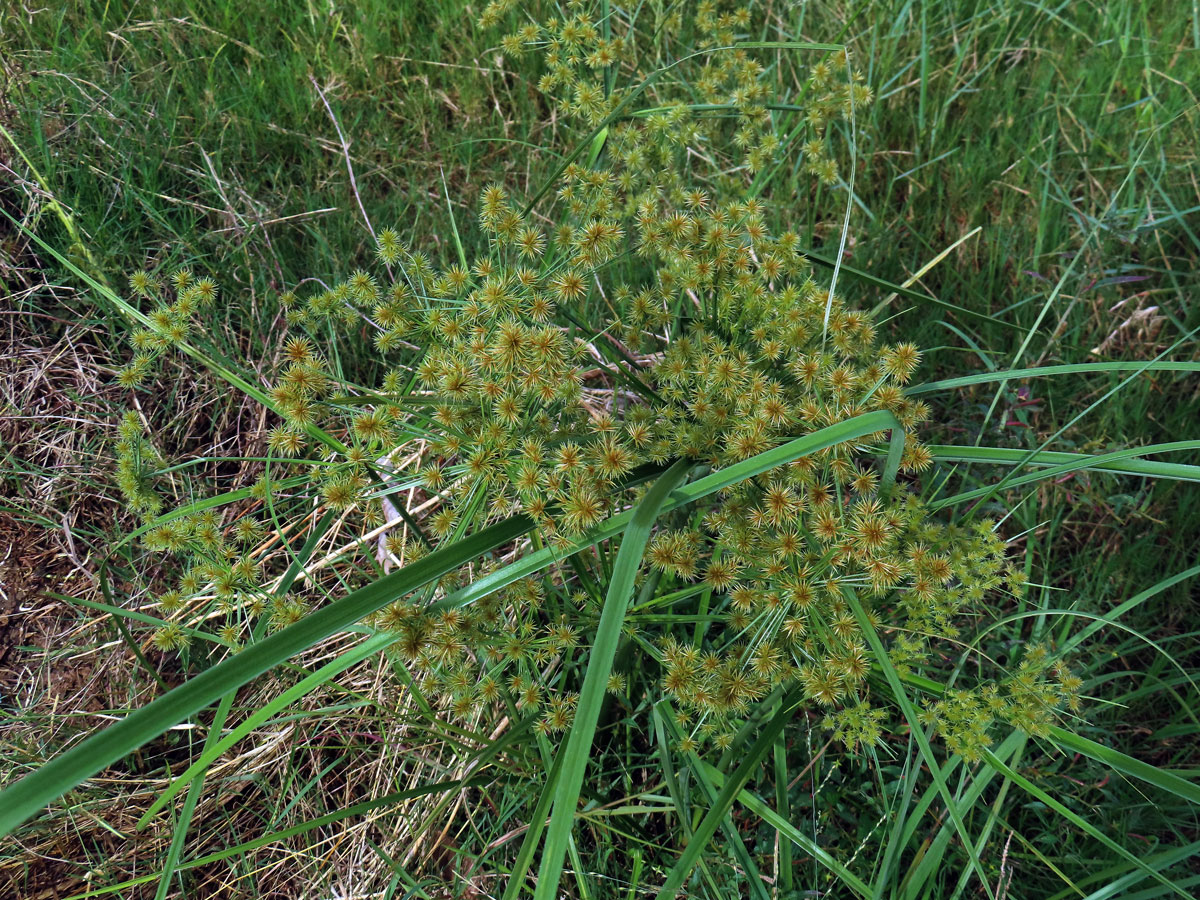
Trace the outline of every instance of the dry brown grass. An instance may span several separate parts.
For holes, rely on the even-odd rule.
[[[21,299],[57,312],[18,314],[17,302],[0,320],[0,439],[4,453],[0,486],[0,749],[0,785],[9,782],[157,693],[155,681],[145,673],[108,616],[60,597],[104,602],[96,578],[108,541],[136,524],[126,518],[108,475],[112,467],[107,447],[121,393],[112,386],[107,351],[68,310],[79,298],[42,281],[34,258],[4,259],[5,278],[23,283]],[[348,671],[236,745],[211,768],[195,813],[183,859],[194,859],[383,794],[451,777],[462,769],[451,750],[412,725],[407,703],[398,697],[390,660],[377,658]],[[132,881],[117,897],[153,897],[158,878],[135,882],[159,871],[170,843],[178,800],[139,833],[135,827],[144,810],[199,753],[209,716],[194,726],[182,726],[87,783],[0,847],[0,897],[61,898]],[[383,812],[298,835],[189,871],[186,897],[354,897],[384,887],[392,875],[387,857],[439,881],[453,878],[445,863],[462,819],[463,797],[434,814],[437,797],[390,806]],[[175,436],[209,433],[211,454],[251,455],[262,426],[247,409],[223,400],[210,380],[198,376],[191,386],[191,417],[172,416],[167,406],[145,408],[147,418]],[[240,691],[229,725],[234,725],[297,680],[286,671]],[[154,612],[146,587],[156,582],[153,568],[144,580],[114,582],[118,604]],[[186,677],[175,654],[159,654],[135,624],[140,649],[166,683]],[[356,636],[347,634],[314,648],[294,663],[311,671],[351,645]],[[221,473],[236,483],[253,478],[253,468],[243,465]],[[318,560],[350,536],[334,532],[318,552]],[[184,896],[177,880],[169,896]]]

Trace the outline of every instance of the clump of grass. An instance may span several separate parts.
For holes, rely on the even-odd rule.
[[[902,672],[931,658],[930,640],[958,637],[958,619],[997,587],[1021,585],[988,521],[971,531],[930,523],[916,493],[895,487],[895,474],[926,471],[933,457],[912,435],[929,410],[903,393],[921,358],[912,344],[877,348],[873,325],[813,279],[796,233],[769,234],[758,201],[739,199],[781,149],[773,137],[761,67],[743,51],[726,59],[715,49],[696,74],[709,102],[736,110],[733,123],[696,120],[687,106],[657,97],[665,112],[613,126],[603,153],[608,167],[566,164],[556,189],[561,220],[549,236],[496,185],[484,191],[479,219],[490,253],[440,270],[388,228],[378,235],[382,278],[363,270],[302,300],[290,293],[282,300],[291,327],[306,331],[283,348],[288,364],[270,392],[283,421],[270,434],[269,447],[299,461],[274,476],[308,482],[327,508],[346,515],[361,506],[364,532],[384,524],[379,460],[399,461],[416,435],[428,441],[419,482],[440,501],[427,526],[441,547],[520,511],[537,527],[537,539],[564,553],[604,518],[627,504],[622,483],[639,467],[680,459],[717,469],[759,456],[794,438],[876,411],[889,413],[895,450],[881,470],[853,444],[837,445],[725,490],[718,505],[698,508],[688,526],[659,533],[647,550],[657,591],[699,600],[699,615],[714,622],[683,643],[668,627],[637,637],[661,663],[663,690],[679,707],[684,750],[707,738],[727,750],[752,704],[797,682],[820,707],[850,706],[827,720],[849,747],[880,742],[876,716],[864,709],[871,654],[844,594],[860,590],[896,611],[904,637],[891,652]],[[403,659],[453,714],[470,718],[483,706],[536,714],[543,733],[563,732],[572,724],[576,696],[564,675],[589,616],[569,600],[572,578],[561,575],[547,586],[529,579],[463,613],[426,614],[427,593],[388,606],[375,624],[396,634]],[[263,522],[242,519],[231,529],[209,511],[152,528],[145,543],[187,558],[179,584],[163,595],[164,612],[200,621],[224,614],[220,635],[235,644],[264,612],[275,629],[295,623],[308,609],[292,596],[269,595],[273,579],[241,545],[262,542]],[[605,70],[619,65],[634,40],[604,39],[589,14],[581,12],[540,30],[525,28],[505,48],[539,45],[547,55],[546,90],[562,90],[561,111],[602,129],[635,94],[606,89]],[[969,759],[989,744],[988,723],[1001,716],[1043,733],[1054,709],[1075,696],[1065,669],[1046,682],[1046,665],[1028,665],[1011,685],[932,706],[931,719]],[[134,358],[120,378],[132,386],[148,375],[158,353],[187,339],[192,317],[215,301],[216,286],[185,269],[173,274],[174,298],[148,314],[149,327],[133,334]],[[809,83],[806,151],[813,176],[832,181],[824,125],[870,100],[843,53],[816,64]],[[586,313],[592,283],[621,317],[598,328],[614,345],[657,364],[620,363],[632,394],[623,400],[609,371],[589,390],[584,367],[591,347],[553,324],[560,306],[571,320]],[[381,385],[366,391],[339,384],[315,336],[365,319],[374,326],[376,347],[394,358]],[[728,48],[747,13],[722,15],[705,3],[696,19],[701,48]],[[727,130],[741,158],[711,160],[709,172],[683,166],[690,143],[719,147]],[[306,460],[307,433],[345,436],[333,456]],[[182,647],[188,632],[174,620],[156,632],[161,650]],[[122,466],[138,471],[141,444],[127,437]],[[137,273],[132,288],[153,299],[154,276]]]
[[[812,182],[839,187],[836,135],[843,119],[867,108],[872,95],[843,53],[817,63],[801,88],[800,127],[783,142],[758,52],[799,48],[740,39],[750,16],[703,3],[694,19],[665,18],[614,37],[611,10],[573,3],[567,17],[522,27],[501,43],[507,54],[544,53],[543,87],[578,128],[557,175],[522,203],[499,184],[483,194],[477,242],[450,220],[454,259],[436,259],[389,229],[378,232],[377,263],[321,289],[285,293],[279,301],[289,330],[269,389],[189,343],[216,287],[182,269],[164,290],[149,273],[131,279],[139,300],[120,307],[141,323],[120,379],[130,387],[151,381],[173,347],[213,367],[273,415],[262,478],[249,490],[187,503],[161,516],[153,488],[177,494],[181,478],[130,418],[119,435],[122,487],[146,521],[137,538],[178,561],[177,581],[159,594],[158,648],[191,653],[199,640],[222,662],[113,729],[94,767],[339,629],[364,620],[371,636],[284,694],[296,698],[368,653],[391,647],[391,667],[459,773],[444,791],[476,790],[489,812],[466,815],[456,883],[467,892],[495,880],[516,897],[545,834],[536,896],[554,896],[568,855],[579,895],[604,893],[603,872],[623,872],[625,859],[666,898],[686,884],[715,896],[734,889],[767,896],[762,870],[773,865],[778,892],[801,890],[795,847],[826,871],[811,880],[868,895],[934,883],[949,852],[964,860],[955,891],[977,878],[994,894],[982,855],[997,818],[972,815],[986,790],[1025,790],[1114,855],[1113,880],[1150,877],[1180,893],[1160,871],[1177,859],[1142,861],[1018,771],[1030,737],[1058,742],[1190,804],[1194,792],[1177,776],[1087,742],[1063,728],[1085,684],[1065,666],[1065,628],[1018,647],[979,625],[991,604],[1018,609],[1017,620],[1057,611],[1027,612],[1027,571],[1013,563],[988,511],[962,511],[961,504],[998,488],[937,497],[956,448],[923,446],[916,434],[938,419],[910,383],[922,356],[909,340],[880,345],[874,320],[848,304],[812,270],[814,229],[772,229],[759,192],[797,144]],[[899,783],[865,795],[856,822],[800,831],[792,821],[799,710],[813,734],[842,744],[838,765]],[[173,877],[202,774],[226,742],[215,738],[150,812],[187,786],[182,827],[168,854],[160,895]],[[10,796],[25,811],[80,777],[85,749],[16,786]],[[525,808],[520,849],[510,827],[527,789],[505,782],[503,804],[470,771],[504,753],[506,767],[543,788]],[[807,760],[812,810],[844,807],[848,789],[820,766],[829,744]],[[695,64],[643,69],[664,30],[703,51]],[[360,381],[340,362],[369,335],[383,378]],[[938,802],[945,814],[905,873],[901,865],[922,815]],[[776,845],[755,843],[731,812],[736,803],[770,824]],[[609,829],[594,812],[606,795],[624,798],[629,828]],[[974,462],[1042,464],[1041,446],[1021,458],[979,447]],[[1195,467],[1150,463],[1142,471],[1195,482]],[[891,836],[878,858],[860,858],[882,828]],[[325,536],[345,534],[321,561],[310,563]],[[1063,464],[1073,471],[1107,465],[1083,455]],[[211,735],[219,734],[231,707],[222,700]],[[499,22],[511,5],[493,4],[483,17]],[[388,864],[405,881],[409,857]],[[631,764],[652,787],[634,789]],[[298,555],[287,540],[309,530]]]

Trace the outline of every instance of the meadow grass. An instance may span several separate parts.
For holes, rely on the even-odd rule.
[[[1200,519],[1194,484],[1087,471],[1008,495],[1031,594],[988,639],[995,648],[1051,636],[1060,644],[1120,608],[1119,623],[1092,631],[1077,661],[1090,702],[1072,732],[1157,767],[1150,779],[1067,735],[1002,741],[983,765],[934,758],[918,727],[873,762],[877,807],[860,804],[862,770],[825,762],[822,732],[792,724],[788,697],[774,698],[741,748],[747,756],[679,768],[669,709],[596,711],[600,727],[573,833],[561,823],[573,799],[545,741],[515,730],[499,741],[437,721],[418,694],[408,711],[380,683],[406,674],[346,636],[301,659],[251,696],[213,679],[220,720],[262,713],[274,736],[215,757],[220,725],[173,732],[125,762],[124,775],[83,789],[80,804],[27,827],[22,848],[0,858],[0,882],[22,897],[54,886],[76,896],[233,896],[277,890],[316,898],[366,886],[381,896],[501,895],[501,870],[537,871],[538,831],[567,859],[562,889],[580,897],[643,896],[676,877],[657,852],[657,816],[673,815],[699,856],[694,891],[929,897],[979,896],[981,880],[1005,897],[1190,895],[1196,891],[1197,805],[1168,777],[1197,778],[1195,580]],[[553,168],[556,123],[518,63],[502,62],[469,3],[430,3],[121,5],[93,2],[4,15],[0,161],[11,171],[0,205],[60,256],[0,221],[11,375],[5,413],[16,423],[46,384],[64,398],[40,422],[7,429],[2,503],[19,541],[69,542],[75,569],[90,572],[132,524],[116,519],[103,409],[127,401],[107,383],[69,383],[70,372],[120,357],[129,324],[102,287],[124,288],[124,272],[183,264],[219,274],[226,300],[205,327],[204,352],[266,372],[282,317],[274,295],[309,275],[334,280],[374,254],[367,227],[401,224],[439,258],[481,246],[472,206],[479,187],[496,180],[530,193]],[[951,312],[842,276],[850,301],[885,308],[890,331],[927,349],[924,377],[1105,360],[1196,359],[1197,308],[1200,34],[1188,3],[865,2],[767,5],[760,40],[844,41],[879,98],[854,128],[856,172],[845,263],[960,308]],[[993,447],[1096,453],[1194,438],[1200,405],[1195,373],[1158,371],[1121,383],[1127,372],[979,384],[934,396],[939,443]],[[259,425],[255,405],[193,359],[141,409],[171,455],[198,455],[234,487],[263,449],[242,437]],[[146,587],[130,576],[108,598],[88,579],[54,567],[45,589],[86,602],[58,610],[71,653],[132,647],[94,604],[137,607]],[[22,775],[96,723],[58,710],[47,695],[3,711],[5,754]],[[846,189],[814,189],[800,170],[774,171],[762,193],[785,220],[808,219],[825,258],[837,257]],[[136,819],[174,776],[204,757],[217,765],[141,833]],[[148,674],[101,710],[130,710],[158,689]],[[300,556],[347,541],[324,519]],[[376,376],[370,352],[336,361],[367,384]],[[793,57],[778,51],[771,75],[785,89],[797,79]],[[503,754],[508,778],[474,782],[485,761]],[[642,746],[623,725],[650,716],[656,743]],[[962,478],[989,485],[1005,469],[972,463]],[[28,370],[65,354],[81,363],[27,379]],[[60,518],[73,493],[90,499],[64,534]],[[142,564],[126,542],[111,564],[124,572]],[[777,867],[755,882],[752,858],[766,850]],[[47,671],[66,654],[48,644],[39,653]],[[649,759],[659,775],[651,785],[633,783]],[[1184,465],[1200,462],[1194,446],[1167,457]],[[489,853],[469,859],[457,847],[473,839]],[[635,602],[627,615],[648,622],[658,613]],[[811,861],[807,879],[792,873],[791,859]],[[195,648],[186,665],[204,670],[208,657]],[[761,762],[771,777],[747,784]]]

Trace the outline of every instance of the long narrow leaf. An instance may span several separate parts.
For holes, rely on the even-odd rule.
[[[1162,580],[1099,617],[1097,621],[1090,623],[1078,633],[1065,642],[1058,652],[1065,655],[1098,631],[1114,622],[1136,607],[1172,586],[1200,574],[1200,564]]]
[[[543,790],[533,810],[528,819],[526,835],[508,877],[508,882],[501,900],[514,900],[520,893],[524,878],[532,863],[533,858],[543,833],[554,796],[551,790]],[[564,760],[564,755],[560,753],[554,760],[548,773],[547,784],[555,783]]]
[[[556,784],[546,786],[554,789],[554,801],[535,892],[535,900],[554,900],[557,894],[563,861],[574,823],[577,804],[610,674],[620,640],[626,612],[653,526],[668,498],[685,477],[689,465],[680,459],[662,475],[634,510],[621,542],[594,641],[588,656],[588,664],[569,736],[558,752],[565,759]]]
[[[1020,449],[988,447],[965,447],[953,445],[930,445],[928,449],[936,460],[1005,465],[1021,464],[1042,467],[1056,467],[1054,475],[1081,470],[1100,470],[1134,475],[1200,482],[1200,466],[1140,459],[1151,454],[1200,450],[1200,440],[1183,440],[1123,449],[1103,454],[1087,454],[1056,451],[1042,451],[1030,459],[1026,459],[1028,452]],[[1054,477],[1044,472],[1042,477]]]
[[[757,815],[789,841],[797,846],[836,876],[848,887],[862,897],[872,897],[872,891],[870,887],[823,848],[811,837],[802,832],[789,820],[767,804],[763,799],[745,788],[736,794],[736,801]],[[709,764],[702,762],[706,775],[720,788],[726,781],[725,775]]]
[[[437,551],[338,600],[256,644],[252,651],[231,657],[86,740],[0,792],[0,838],[38,810],[179,722],[320,640],[343,629],[407,593],[526,533],[533,525],[528,518],[518,515]],[[726,487],[821,449],[901,427],[893,415],[878,410],[837,423],[720,470],[675,491],[664,504],[663,511],[677,509]],[[561,559],[552,550],[531,553],[443,599],[437,606],[461,606],[534,573]],[[621,533],[634,515],[628,510],[607,520],[578,542],[572,552]]]
[[[50,761],[0,793],[0,837],[6,835],[29,816],[106,767],[233,690],[320,641],[403,596],[526,532],[533,524],[524,517],[514,517],[435,552],[311,614],[256,644],[251,650],[230,657]]]
[[[890,412],[876,411],[848,419],[776,447],[750,458],[723,468],[675,490],[664,505],[663,513],[678,509],[727,487],[831,446],[900,428],[900,424]],[[483,577],[446,597],[435,605],[435,609],[462,606],[481,598],[560,560],[563,556],[549,548],[528,555],[509,566]],[[633,514],[630,510],[609,518],[589,533],[585,542],[577,544],[569,553],[622,533]]]
[[[1051,726],[1049,738],[1066,750],[1087,756],[1129,776],[1139,779],[1192,803],[1200,805],[1200,786],[1175,774],[1135,759],[1120,752],[1097,743],[1058,726]],[[904,676],[902,680],[920,689],[936,696],[944,695],[945,690],[942,685],[925,677],[910,673]],[[1193,570],[1181,574],[1186,576]]]
[[[1095,839],[1099,841],[1147,874],[1150,875],[1177,895],[1187,898],[1192,896],[1149,866],[1137,856],[1086,820],[1064,805],[1054,797],[1009,767],[988,750],[983,751],[985,761],[1003,775]]]
[[[971,865],[989,897],[995,896],[990,886],[962,815],[959,802],[951,792],[935,756],[915,708],[909,699],[897,672],[863,606],[854,591],[846,587],[843,592],[874,655],[887,680],[948,811],[958,834],[969,854]]]
[[[19,230],[84,282],[118,312],[130,321],[144,327],[150,327],[150,318],[93,275],[85,271],[56,249],[1,209],[3,215]],[[186,341],[179,341],[173,346],[203,365],[232,386],[281,416],[283,411],[267,392],[239,376],[228,361],[220,359],[214,351],[206,351]],[[348,448],[331,435],[314,425],[308,424],[302,428],[308,435],[336,452],[344,453]]]
[[[1200,807],[1200,785],[1164,770],[1057,726],[1052,726],[1049,737],[1063,749],[1084,755],[1128,776],[1136,778]]]
[[[840,272],[878,288],[924,303],[928,303],[970,317],[985,320],[1005,328],[1014,329],[1018,326],[966,307],[959,306],[932,296],[918,292],[843,263],[839,267],[834,259],[829,258],[808,249],[798,251],[807,259],[823,267],[831,270],[838,266]]]
[[[1174,361],[1163,361],[1149,362],[1105,362],[1043,366],[1027,368],[1002,370],[930,382],[905,388],[905,393],[910,396],[955,389],[974,385],[1029,378],[1074,374],[1090,374],[1102,372],[1143,371],[1171,371],[1200,372],[1200,362]]]
[[[204,772],[231,747],[273,716],[348,668],[384,649],[400,638],[388,633],[380,633],[369,638],[337,657],[262,706],[220,739],[206,743],[200,756],[159,795],[138,821],[138,829],[145,827],[156,812],[167,803],[190,782]]]
[[[776,739],[793,717],[803,696],[802,689],[796,688],[783,697],[779,710],[764,727],[735,770],[725,778],[725,784],[716,801],[700,821],[682,854],[670,871],[656,896],[656,900],[674,900],[693,868],[740,793],[773,746]]]
[[[683,56],[653,71],[635,86],[627,91],[605,119],[578,142],[574,148],[544,182],[525,207],[524,213],[527,217],[536,205],[554,186],[570,164],[591,148],[598,137],[620,118],[630,115],[627,111],[631,104],[661,76],[689,60],[721,52],[749,49],[779,49],[836,51],[843,49],[843,45],[800,42],[740,42],[730,45],[710,47]]]
[[[1200,446],[1200,441],[1187,441],[1133,448],[1099,455],[1057,453],[1046,451],[1031,454],[999,448],[978,448],[940,447],[930,452],[946,451],[945,460],[958,458],[972,452],[976,461],[1006,465],[1037,464],[1037,460],[1055,456],[1069,457],[1070,461],[1052,465],[1033,473],[1007,478],[1003,483],[1003,488],[1007,489],[1056,477],[1063,474],[1092,469],[1200,483],[1200,466],[1140,460],[1137,456],[1164,451],[1160,448],[1188,449],[1175,446],[1182,444]],[[970,490],[930,502],[930,508],[935,510],[982,497],[991,497],[1002,485],[993,485]]]

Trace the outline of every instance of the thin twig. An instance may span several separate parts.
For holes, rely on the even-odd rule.
[[[377,241],[376,233],[368,217],[360,195],[351,161],[348,144],[337,119],[325,95],[315,78],[310,75],[309,78],[322,101],[332,122],[336,129],[348,170],[351,187],[365,223],[373,238]]]

